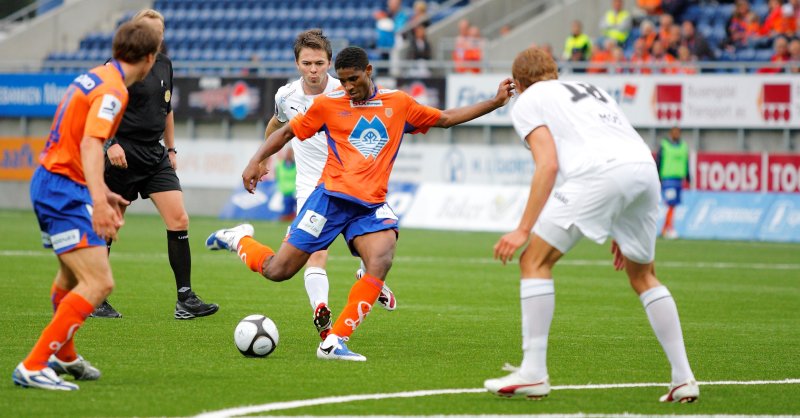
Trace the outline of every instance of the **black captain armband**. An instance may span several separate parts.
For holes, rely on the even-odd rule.
[[[167,152],[169,153],[170,152],[177,154],[177,149],[173,147],[174,148],[167,148]]]

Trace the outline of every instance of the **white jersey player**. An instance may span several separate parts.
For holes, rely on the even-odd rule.
[[[552,269],[556,262],[584,236],[601,244],[611,235],[615,269],[625,269],[633,288],[639,296],[654,331],[671,364],[672,380],[669,392],[660,398],[661,402],[693,402],[699,395],[699,389],[688,361],[676,306],[669,291],[657,279],[654,273],[655,242],[657,231],[656,220],[660,186],[656,166],[650,151],[609,94],[588,83],[559,81],[555,62],[543,51],[533,48],[519,53],[512,66],[514,82],[520,94],[512,111],[512,119],[517,132],[532,152],[536,167],[527,204],[518,228],[502,237],[494,247],[494,255],[504,263],[511,260],[515,252],[530,239],[530,243],[520,256],[523,356],[522,365],[505,377],[487,380],[484,385],[490,392],[503,396],[545,397],[550,391],[546,360],[547,341],[554,310],[554,291]]]
[[[330,92],[340,87],[339,80],[329,76],[328,72],[331,63],[332,51],[330,43],[319,28],[299,33],[294,44],[296,65],[301,77],[279,89],[275,96],[275,111],[266,128],[265,138],[299,114],[305,112],[317,96]],[[317,185],[328,156],[328,147],[326,135],[321,132],[303,142],[294,137],[291,142],[297,169],[296,188],[297,210],[301,209],[308,197]],[[331,327],[331,314],[328,304],[329,283],[325,268],[327,261],[327,249],[312,254],[308,260],[304,274],[304,282],[314,314],[313,321],[322,339],[326,337]],[[384,286],[378,300],[379,304],[388,310],[395,310],[396,301],[390,289]],[[363,264],[356,274],[358,278],[363,272]]]

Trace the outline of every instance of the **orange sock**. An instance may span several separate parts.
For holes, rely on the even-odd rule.
[[[333,326],[332,332],[340,337],[348,337],[354,332],[356,328],[364,319],[371,309],[380,294],[384,282],[369,274],[366,274],[353,285],[350,291],[347,304]]]
[[[672,229],[672,225],[675,206],[669,206],[667,211],[664,225],[662,229],[662,236],[667,231]]]
[[[46,367],[50,355],[60,350],[66,342],[72,339],[85,320],[94,310],[94,306],[77,293],[71,291],[62,300],[52,320],[43,331],[33,349],[23,362],[24,367],[33,371],[40,370]]]
[[[263,274],[263,265],[266,259],[274,255],[275,253],[271,248],[258,242],[249,236],[245,236],[240,241],[237,248],[237,252],[240,258],[252,271]]]
[[[77,355],[73,340],[70,338],[56,354],[59,359],[66,362],[71,362],[77,359]],[[54,315],[64,297],[69,294],[69,290],[58,287],[54,281],[51,291],[51,300],[53,307]]]

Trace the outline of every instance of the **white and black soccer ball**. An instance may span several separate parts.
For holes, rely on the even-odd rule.
[[[234,342],[240,352],[247,357],[265,357],[271,354],[277,346],[279,341],[279,335],[278,330],[274,322],[269,318],[263,315],[255,314],[246,317],[239,322],[234,332]]]

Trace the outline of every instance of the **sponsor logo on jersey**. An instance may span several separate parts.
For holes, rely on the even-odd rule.
[[[372,120],[368,121],[364,116],[360,116],[359,120],[349,137],[349,142],[366,158],[370,156],[376,157],[381,151],[389,140],[387,129],[379,117],[373,116]]]
[[[54,250],[57,250],[78,244],[80,241],[80,233],[78,229],[73,229],[61,233],[55,234],[50,237],[51,243]]]
[[[105,94],[102,99],[102,103],[98,112],[97,117],[103,119],[113,122],[122,109],[122,104],[120,100],[115,96],[111,94]]]
[[[350,106],[354,108],[369,107],[382,107],[383,105],[382,100],[379,99],[377,100],[355,101],[351,100],[350,102]]]
[[[765,121],[774,121],[778,122],[785,121],[789,121],[791,117],[791,84],[764,84],[758,102],[758,106],[762,116]]]
[[[338,90],[325,94],[328,96],[326,97],[335,98],[339,98],[344,96],[345,94],[346,93],[342,90]]]
[[[679,122],[682,118],[682,85],[678,84],[658,84],[655,89],[654,106],[655,117],[659,120],[663,120],[669,122]]]

